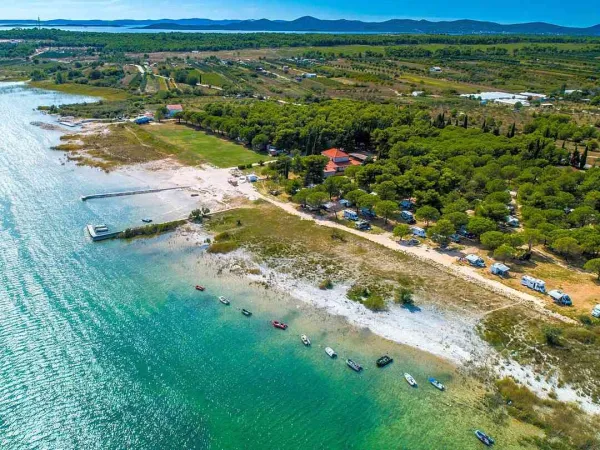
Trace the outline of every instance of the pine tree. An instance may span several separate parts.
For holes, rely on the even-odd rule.
[[[585,149],[582,156],[581,157],[579,163],[579,169],[584,169],[587,162],[588,154],[588,146],[586,145]]]
[[[570,164],[574,167],[578,167],[579,165],[580,160],[580,156],[579,152],[576,147],[571,156]]]

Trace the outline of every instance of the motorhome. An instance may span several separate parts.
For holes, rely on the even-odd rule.
[[[344,219],[349,220],[355,221],[358,220],[358,215],[355,211],[346,209],[346,210],[343,211],[343,215]]]
[[[544,281],[539,279],[537,279],[528,275],[524,275],[521,280],[522,285],[534,290],[542,293],[546,293],[546,286]]]

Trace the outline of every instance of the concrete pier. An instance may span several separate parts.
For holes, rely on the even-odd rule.
[[[81,196],[81,201],[86,201],[91,199],[95,199],[113,197],[125,196],[145,194],[154,193],[172,190],[183,189],[189,188],[189,186],[180,186],[176,187],[165,188],[155,189],[149,189],[129,191],[116,192],[95,194]]]

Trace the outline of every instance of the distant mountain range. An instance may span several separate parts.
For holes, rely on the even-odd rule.
[[[500,24],[492,22],[469,20],[443,21],[434,22],[426,20],[394,19],[382,22],[367,22],[355,20],[323,20],[308,16],[289,21],[261,19],[257,20],[216,20],[196,18],[188,19],[134,20],[72,20],[60,19],[40,22],[42,26],[81,27],[134,27],[143,29],[184,30],[242,31],[303,32],[382,33],[439,34],[527,34],[600,36],[600,24],[585,28],[567,27],[541,22],[514,24]],[[36,20],[0,20],[0,25],[29,26],[38,24]]]

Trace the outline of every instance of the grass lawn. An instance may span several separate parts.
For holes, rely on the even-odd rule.
[[[158,139],[163,141],[171,146],[179,149],[178,158],[185,163],[196,164],[200,162],[205,162],[221,168],[233,167],[243,164],[250,164],[269,159],[268,155],[257,153],[242,146],[193,129],[186,126],[169,123],[153,126],[145,127],[144,131]]]
[[[113,101],[124,100],[130,96],[126,91],[118,89],[106,87],[98,87],[89,85],[77,84],[72,84],[68,83],[59,85],[49,81],[41,81],[39,82],[31,82],[30,85],[37,88],[43,89],[54,90],[70,94],[100,97],[106,100]]]

